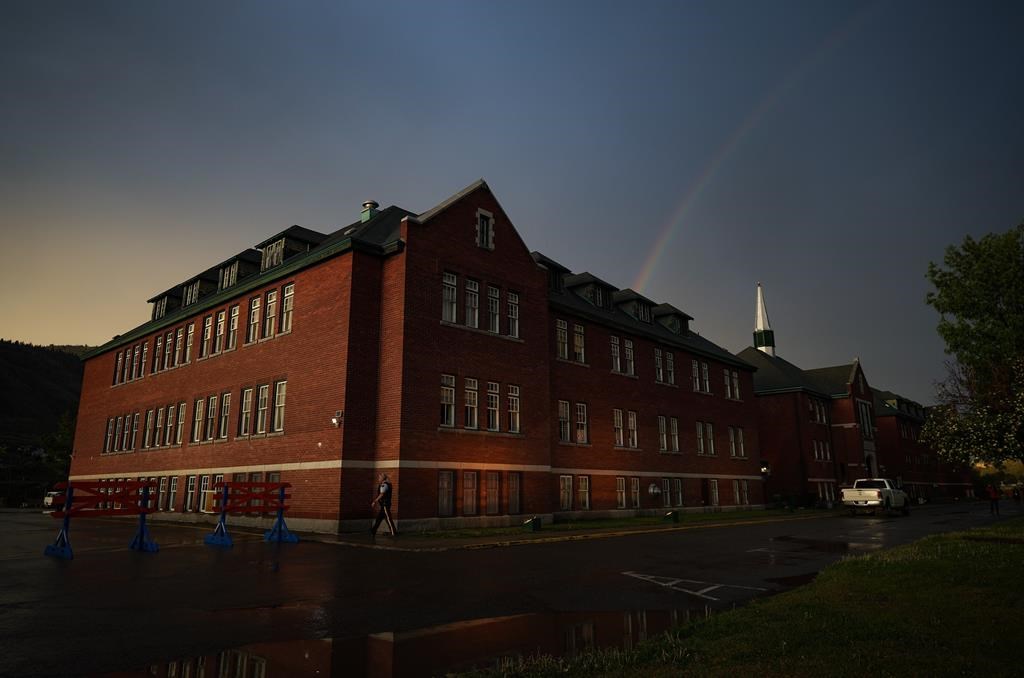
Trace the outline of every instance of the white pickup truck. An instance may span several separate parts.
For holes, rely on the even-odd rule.
[[[899,508],[904,515],[909,515],[910,507],[910,500],[907,494],[896,486],[890,479],[878,478],[856,479],[852,488],[844,488],[841,492],[841,502],[854,515],[860,511],[868,511],[872,513],[880,509],[887,512]]]

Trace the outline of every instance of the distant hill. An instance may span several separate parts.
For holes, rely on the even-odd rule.
[[[14,448],[40,444],[43,438],[54,433],[62,416],[69,414],[73,417],[77,410],[84,367],[79,357],[91,348],[87,346],[54,346],[44,347],[0,339],[0,431],[0,446]]]

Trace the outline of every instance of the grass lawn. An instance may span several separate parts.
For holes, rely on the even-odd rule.
[[[869,555],[847,558],[825,569],[813,583],[677,629],[628,651],[600,650],[570,660],[540,658],[496,675],[515,676],[739,676],[1024,676],[1024,518],[1014,518],[983,529],[928,537],[912,544]]]

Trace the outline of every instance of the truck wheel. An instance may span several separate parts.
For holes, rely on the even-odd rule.
[[[884,514],[889,514],[891,510],[891,506],[890,501],[889,499],[886,499],[883,510]]]

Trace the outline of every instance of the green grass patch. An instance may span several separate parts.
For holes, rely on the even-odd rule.
[[[668,521],[662,515],[624,518],[586,519],[551,522],[543,522],[540,532],[527,532],[523,526],[452,529],[419,533],[418,536],[445,539],[516,535],[524,537],[530,535],[542,537],[547,533],[556,533],[572,531],[598,531],[663,528],[698,524],[732,522],[816,514],[825,515],[832,513],[821,510],[804,510],[794,511],[770,509],[761,510],[688,513],[679,513],[679,523]]]
[[[481,675],[536,677],[551,676],[773,676],[880,676],[1021,675],[1024,658],[1021,628],[1024,612],[1024,518],[1015,518],[981,529],[928,537],[918,542],[869,555],[847,558],[825,569],[813,583],[776,596],[755,600],[749,606],[686,625],[629,650],[598,650],[570,660],[548,657],[534,658],[504,671]]]

